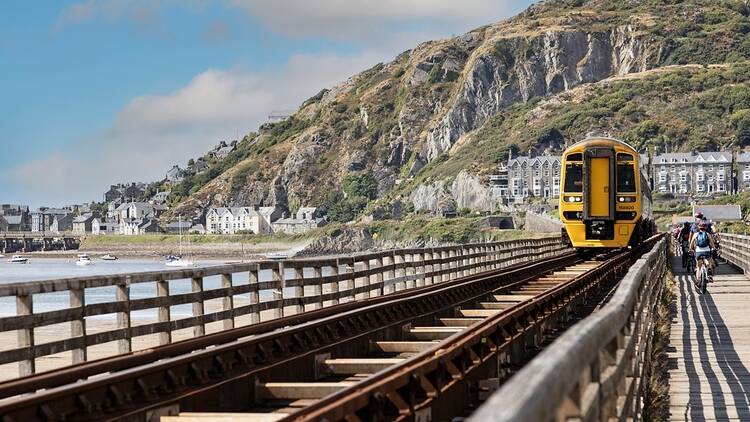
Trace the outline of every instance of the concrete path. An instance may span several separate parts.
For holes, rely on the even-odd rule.
[[[704,295],[697,293],[694,284],[694,277],[682,271],[680,258],[676,258],[672,265],[676,276],[676,312],[672,317],[669,353],[670,415],[672,421],[698,421],[709,420],[730,421],[741,420],[750,421],[750,320],[750,279],[727,264],[721,264],[717,269],[713,284],[708,285],[708,292]]]

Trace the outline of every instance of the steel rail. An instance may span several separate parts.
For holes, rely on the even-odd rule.
[[[533,330],[576,298],[589,292],[600,285],[605,279],[612,280],[625,272],[632,260],[652,246],[660,236],[654,236],[634,251],[622,252],[590,271],[506,310],[464,330],[455,334],[442,342],[400,363],[383,370],[349,387],[344,388],[280,420],[285,421],[396,420],[415,418],[419,420],[431,420],[434,414],[446,419],[451,417],[441,412],[433,413],[431,407],[442,396],[447,396],[464,381],[472,377],[479,368],[496,360],[499,354],[508,352],[513,343],[529,330]]]
[[[205,348],[228,343],[241,338],[261,334],[342,313],[368,305],[373,305],[411,296],[438,287],[449,287],[464,282],[466,278],[457,279],[382,296],[344,303],[271,320],[251,325],[222,331],[147,349],[89,361],[59,369],[43,372],[11,380],[0,382],[0,400],[22,394],[30,393],[43,389],[49,389],[86,379],[90,377],[122,370],[155,362],[162,359],[173,357]],[[469,276],[475,278],[497,276],[507,271],[528,265],[530,263],[518,263],[505,268],[481,273]],[[560,256],[569,256],[569,252]]]
[[[234,338],[228,333],[220,333],[218,338],[231,342],[196,351],[198,343],[206,347],[208,339],[195,339],[178,345],[189,350],[193,353],[179,354],[110,374],[9,399],[0,406],[0,415],[6,420],[114,420],[142,413],[237,381],[246,380],[259,371],[280,366],[298,357],[350,339],[355,333],[364,333],[420,316],[476,297],[497,288],[550,270],[576,260],[575,254],[566,254],[559,257],[528,263],[517,264],[502,270],[480,274],[405,292],[325,309],[317,313],[318,320],[300,315],[298,323],[274,331],[235,341],[248,327],[233,330]],[[116,362],[121,365],[132,363],[138,358],[137,353]],[[70,379],[77,368],[71,368],[64,376]],[[159,352],[155,350],[144,359],[154,359]],[[86,367],[90,372],[94,372],[92,362]],[[280,325],[285,320],[278,320],[273,322]],[[296,320],[292,316],[286,323]],[[169,349],[176,353],[178,348]]]

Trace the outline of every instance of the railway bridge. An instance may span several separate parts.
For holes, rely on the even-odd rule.
[[[66,232],[61,233],[41,232],[0,232],[0,252],[5,253],[24,252],[56,250],[71,250],[78,249],[83,236]]]
[[[688,275],[673,269],[674,249],[668,239],[658,235],[636,249],[582,257],[564,246],[558,237],[435,248],[404,249],[334,258],[263,261],[210,267],[0,285],[0,297],[16,302],[16,315],[0,317],[0,338],[9,338],[0,352],[0,366],[19,372],[0,371],[0,414],[4,421],[59,420],[217,421],[430,420],[510,421],[643,419],[657,411],[673,420],[747,419],[750,379],[742,362],[748,352],[741,309],[750,294],[750,284],[741,271],[750,268],[750,237],[723,236],[723,256],[728,260],[705,296],[694,292]],[[654,395],[659,383],[669,391],[660,399]]]

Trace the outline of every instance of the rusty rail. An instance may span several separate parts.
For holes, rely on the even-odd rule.
[[[573,253],[528,263],[516,264],[504,269],[457,279],[436,285],[426,286],[388,296],[368,299],[355,306],[344,304],[330,308],[331,315],[305,321],[274,331],[200,350],[196,347],[201,339],[186,341],[185,346],[193,346],[193,353],[186,353],[128,369],[6,400],[0,408],[0,414],[5,420],[64,419],[86,420],[147,419],[166,411],[177,402],[187,407],[207,404],[241,406],[251,397],[254,377],[263,371],[274,370],[295,359],[308,356],[336,345],[419,317],[486,294],[501,285],[517,282],[577,260]],[[236,328],[233,333],[235,340],[239,336]]]
[[[581,304],[585,297],[603,286],[605,281],[612,282],[627,271],[634,253],[622,252],[599,267],[555,288],[506,310],[454,335],[445,341],[402,363],[391,367],[348,388],[343,389],[287,417],[283,421],[398,420],[430,420],[434,417],[447,418],[460,415],[465,408],[457,407],[456,402],[472,403],[471,390],[478,390],[478,380],[503,379],[508,376],[512,368],[518,366],[527,355],[526,349],[536,347],[545,339],[545,331],[568,317],[571,307]],[[537,420],[520,418],[515,420]]]
[[[549,347],[522,369],[498,391],[469,419],[473,422],[496,421],[541,421],[564,420],[595,421],[606,420],[637,420],[641,418],[642,402],[650,366],[649,353],[653,332],[653,319],[657,302],[663,288],[667,265],[667,240],[659,240],[655,248],[634,264],[609,302],[598,311],[568,330]]]
[[[551,256],[565,251],[558,238],[539,239],[420,249],[403,249],[343,258],[264,261],[200,268],[7,284],[0,285],[0,297],[15,297],[17,316],[0,317],[0,332],[17,330],[19,339],[17,347],[0,351],[0,364],[19,363],[19,375],[24,376],[36,373],[35,360],[40,357],[72,350],[72,364],[86,362],[89,347],[116,341],[119,354],[131,352],[133,338],[149,335],[158,335],[158,345],[171,344],[174,331],[192,329],[194,337],[207,333],[207,324],[218,323],[222,329],[257,323],[264,319],[275,319],[359,299],[365,299],[501,268],[542,256]],[[34,312],[34,297],[50,294],[68,294],[68,307],[44,312]],[[70,324],[61,329],[61,339],[41,344],[34,340],[34,328],[55,324]],[[107,314],[117,321],[116,329],[94,333],[86,327],[87,318]],[[102,303],[88,303],[87,292],[98,288],[110,288],[112,300]],[[175,318],[171,311],[175,305],[191,305],[192,313],[185,318]],[[190,282],[189,292],[175,293],[174,282]],[[155,311],[155,316],[135,321],[134,312]],[[134,287],[147,291],[144,297],[132,298]],[[216,288],[208,288],[207,281],[215,281]]]

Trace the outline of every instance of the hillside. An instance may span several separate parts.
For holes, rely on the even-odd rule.
[[[606,131],[638,146],[690,150],[750,143],[750,96],[747,85],[750,73],[746,60],[750,59],[750,10],[744,1],[672,0],[558,0],[539,3],[513,19],[482,27],[455,38],[424,43],[384,64],[380,64],[304,102],[294,117],[247,135],[224,163],[199,179],[190,178],[178,187],[180,203],[172,212],[199,215],[207,206],[259,204],[295,209],[301,205],[325,206],[333,220],[349,220],[365,210],[387,218],[415,210],[434,210],[440,201],[452,199],[462,208],[491,209],[484,177],[512,151],[543,153],[559,152],[563,146],[593,130]]]

